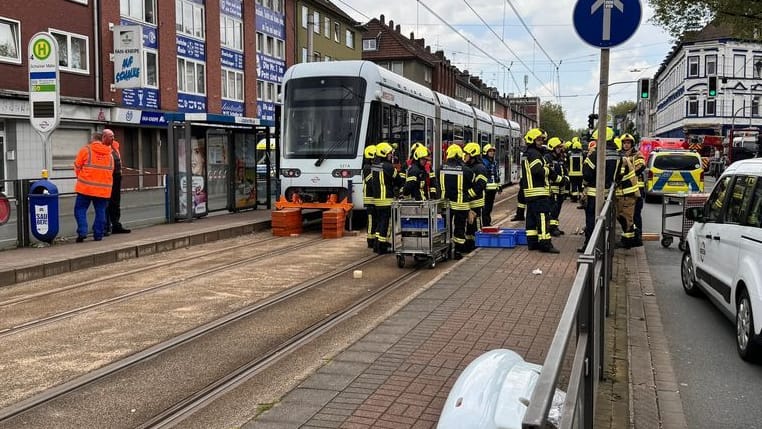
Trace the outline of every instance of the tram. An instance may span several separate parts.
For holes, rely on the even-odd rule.
[[[452,144],[464,144],[473,140],[483,146],[489,143],[495,146],[503,184],[518,182],[521,137],[522,133],[517,123],[496,117],[403,77],[369,61],[337,61],[296,64],[287,70],[283,79],[280,165],[281,195],[275,207],[328,208],[337,207],[363,209],[361,168],[365,146],[385,141],[395,146],[395,163],[405,163],[413,143],[421,142],[431,150],[434,171],[439,171],[447,147]]]

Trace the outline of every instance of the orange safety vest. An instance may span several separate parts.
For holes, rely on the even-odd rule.
[[[113,179],[114,162],[111,148],[98,141],[89,144],[80,149],[74,163],[74,168],[77,179],[74,192],[93,197],[106,198],[110,198]]]

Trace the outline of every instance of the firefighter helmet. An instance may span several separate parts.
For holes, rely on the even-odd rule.
[[[566,151],[567,150],[571,149],[573,143],[571,142],[573,141],[566,141],[565,143],[564,141],[563,147]]]
[[[617,150],[620,151],[622,150],[622,141],[620,137],[614,137],[614,143],[616,147]]]
[[[413,157],[415,153],[417,148],[422,146],[424,145],[420,142],[415,142],[411,144],[410,149],[410,155],[411,159]]]
[[[581,141],[577,140],[577,141],[572,142],[572,149],[577,150],[582,150],[582,145]]]
[[[606,141],[611,141],[614,137],[614,132],[612,128],[608,127],[606,129]],[[597,129],[593,132],[592,137],[594,140],[598,140],[598,131]]]
[[[525,142],[528,144],[534,144],[536,139],[539,138],[546,138],[546,135],[544,131],[538,128],[535,128],[528,130],[524,137]]]
[[[489,151],[496,151],[496,148],[494,147],[490,144],[486,144],[482,149],[482,154],[486,156]]]
[[[579,142],[581,143],[581,142],[578,136],[574,136],[571,141],[572,141],[572,144]]]
[[[376,146],[374,145],[370,145],[366,147],[364,151],[364,155],[365,159],[373,159],[376,155]]]
[[[419,146],[415,148],[415,150],[413,153],[413,158],[416,160],[420,160],[429,157],[429,151],[426,147],[421,144],[419,144]]]
[[[557,137],[553,137],[548,140],[547,145],[550,150],[554,150],[557,147],[562,144],[562,142],[560,138]]]
[[[463,148],[463,152],[464,152],[473,157],[479,156],[481,152],[481,148],[478,143],[474,142],[468,142]]]
[[[386,157],[391,153],[394,151],[393,146],[386,142],[382,142],[376,145],[376,156],[384,158]]]
[[[456,144],[452,144],[447,148],[446,155],[446,159],[450,160],[451,159],[455,159],[459,157],[462,158],[463,151],[462,150],[460,146]]]
[[[622,142],[629,141],[630,141],[633,145],[635,140],[634,138],[631,134],[625,133],[620,138]]]

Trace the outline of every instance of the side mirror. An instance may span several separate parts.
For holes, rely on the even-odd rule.
[[[698,222],[704,222],[704,206],[700,207],[691,207],[687,209],[685,214],[687,219],[691,221]]]

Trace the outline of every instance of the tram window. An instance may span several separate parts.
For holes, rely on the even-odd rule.
[[[492,138],[490,133],[481,133],[480,138],[480,144],[482,147],[490,143]]]
[[[453,128],[453,134],[452,143],[464,145],[465,139],[463,127],[456,125]]]
[[[465,127],[464,130],[463,137],[463,141],[465,142],[469,142],[473,141],[474,134],[473,129],[472,127]]]
[[[383,106],[382,121],[381,141],[388,141],[390,137],[391,110],[389,106]]]
[[[410,140],[411,144],[414,142],[424,142],[425,138],[425,118],[422,116],[411,112],[410,119]]]
[[[382,134],[381,118],[382,114],[382,105],[377,101],[372,101],[370,108],[368,130],[366,136],[366,146],[373,145],[383,141]]]
[[[434,122],[432,118],[427,118],[426,133],[426,138],[425,143],[428,148],[432,148],[434,131]]]
[[[409,140],[409,130],[407,118],[407,111],[395,107],[392,111],[392,122],[390,143],[396,143],[398,147],[395,156],[396,154],[395,165],[399,159],[404,159],[407,157]]]

